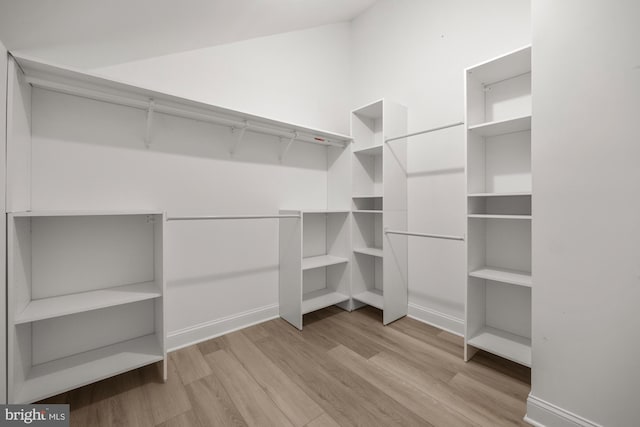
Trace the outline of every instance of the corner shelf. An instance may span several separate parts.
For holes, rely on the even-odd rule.
[[[362,247],[358,248],[354,248],[353,251],[355,253],[367,255],[380,258],[383,258],[383,252],[382,248],[370,247]]]
[[[119,305],[161,297],[162,293],[155,282],[146,282],[97,290],[47,298],[31,301],[22,312],[15,317],[14,324],[20,324],[37,321]]]
[[[346,258],[338,257],[330,255],[322,255],[320,256],[316,256],[303,258],[302,265],[302,271],[313,269],[320,268],[343,263],[347,263],[350,261]]]
[[[484,327],[475,334],[468,340],[468,344],[480,349],[487,351],[510,360],[528,367],[531,367],[531,339],[510,333],[499,329],[488,327]]]
[[[489,137],[530,130],[531,128],[531,115],[502,120],[478,124],[477,125],[469,126],[468,130],[480,136]]]
[[[528,287],[532,287],[532,277],[530,273],[514,270],[504,269],[492,267],[485,267],[473,271],[469,273],[469,276],[510,284]]]
[[[134,369],[164,360],[164,351],[154,334],[122,342],[38,365],[32,367],[25,381],[18,390],[14,401],[23,403],[37,401],[55,394],[91,383]]]

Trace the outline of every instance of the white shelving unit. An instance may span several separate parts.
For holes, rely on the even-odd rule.
[[[382,232],[385,226],[396,229],[407,229],[406,141],[390,144],[385,143],[385,138],[406,134],[407,109],[383,99],[352,111],[351,119],[351,132],[354,139],[352,169],[352,249],[353,255],[352,278],[352,292],[354,303],[371,305],[383,311],[383,323],[387,324],[407,314],[407,241],[405,236],[397,236],[387,239]]]
[[[30,212],[15,212],[8,215],[8,338],[10,351],[8,355],[9,400],[12,404],[32,402],[145,365],[165,360],[163,245],[164,214],[157,212]]]
[[[526,47],[465,70],[468,218],[467,236],[468,276],[466,292],[465,360],[469,360],[479,348],[526,366],[531,366],[531,294],[533,285],[531,267],[532,184],[531,179],[531,47]]]
[[[280,316],[299,329],[303,328],[303,315],[332,305],[344,303],[342,308],[347,308],[350,300],[350,249],[349,232],[350,226],[348,210],[281,210],[281,214],[290,214],[299,215],[299,218],[284,218],[280,220],[280,273],[279,286]]]

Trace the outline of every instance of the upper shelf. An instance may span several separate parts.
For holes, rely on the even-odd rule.
[[[129,215],[162,215],[162,213],[157,211],[148,211],[142,210],[138,211],[134,210],[126,211],[78,211],[26,211],[10,212],[8,213],[14,217],[51,217],[74,216],[98,216]]]
[[[20,54],[11,54],[24,73],[28,83],[35,87],[87,98],[175,116],[209,122],[237,129],[278,136],[299,141],[331,146],[346,146],[352,140],[350,136],[279,121],[185,98],[157,91],[79,70],[52,64],[39,59]]]
[[[496,58],[487,61],[467,69],[467,73],[480,83],[487,85],[520,75],[531,72],[531,46],[526,46],[519,49]]]
[[[531,129],[531,115],[504,120],[478,124],[469,126],[468,130],[481,136],[488,137],[529,130]]]

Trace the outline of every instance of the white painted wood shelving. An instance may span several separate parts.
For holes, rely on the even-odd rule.
[[[303,315],[333,305],[343,303],[343,308],[349,309],[350,293],[350,245],[349,236],[350,226],[348,210],[281,210],[280,214],[290,214],[299,215],[299,218],[284,218],[280,220],[279,232],[280,269],[279,288],[280,316],[299,329],[303,328]]]
[[[152,363],[166,360],[164,321],[163,229],[164,215],[159,212],[45,212],[28,211],[10,213],[8,218],[8,338],[10,351],[8,355],[9,401],[15,404],[32,402]],[[166,380],[166,363],[163,374]]]
[[[384,99],[354,110],[351,115],[351,132],[354,139],[352,166],[352,245],[353,259],[351,287],[354,306],[366,304],[383,310],[383,323],[387,324],[407,314],[408,301],[407,276],[408,263],[407,259],[408,245],[406,236],[384,236],[384,227],[405,230],[407,225],[406,139],[386,144],[385,138],[407,134],[407,109]]]
[[[527,366],[531,366],[531,294],[533,285],[531,267],[532,181],[531,158],[531,47],[526,47],[465,70],[466,114],[468,222],[467,230],[468,278],[466,290],[465,359],[469,360],[479,348]]]

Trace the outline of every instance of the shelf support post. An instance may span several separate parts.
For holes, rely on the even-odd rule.
[[[281,163],[283,161],[285,156],[293,142],[298,138],[298,132],[294,130],[294,135],[288,140],[286,144],[283,148],[280,154],[279,159]],[[280,138],[281,142],[283,142],[283,138]]]
[[[145,135],[144,139],[145,145],[148,150],[151,144],[151,135],[153,124],[154,109],[155,105],[154,100],[150,98],[147,111]]]
[[[242,126],[238,128],[232,127],[232,133],[234,133],[238,130],[238,134],[237,136],[232,143],[231,150],[230,148],[230,153],[232,156],[235,154],[238,144],[240,143],[244,136],[246,130],[248,126],[248,124],[247,120],[244,120]]]

